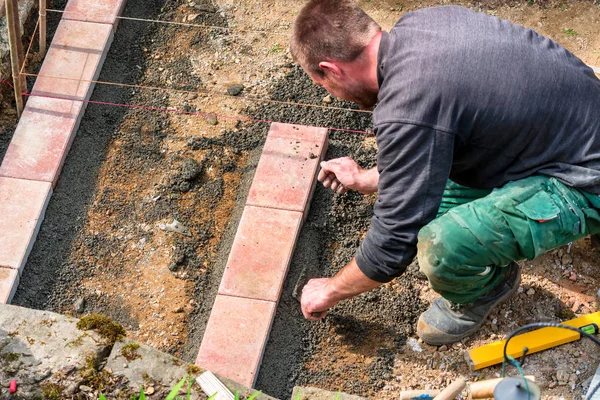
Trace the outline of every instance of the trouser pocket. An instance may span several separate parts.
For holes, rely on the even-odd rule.
[[[583,237],[588,234],[585,218],[582,209],[588,207],[587,202],[583,196],[574,189],[568,187],[554,178],[543,179],[532,192],[521,192],[512,205],[507,207],[506,203],[500,206],[502,212],[519,245],[522,257],[532,259],[552,249]]]

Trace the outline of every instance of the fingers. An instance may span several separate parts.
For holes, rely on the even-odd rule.
[[[308,320],[313,321],[317,321],[322,319],[327,315],[327,311],[312,312],[306,311],[303,307],[302,312],[304,317]]]
[[[340,181],[334,171],[338,168],[340,164],[345,158],[340,158],[321,162],[321,169],[318,175],[318,180],[322,183],[325,188],[331,188],[335,192],[339,194],[346,193],[347,189]]]

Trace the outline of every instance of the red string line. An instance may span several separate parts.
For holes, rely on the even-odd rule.
[[[116,103],[91,100],[78,99],[46,95],[40,95],[23,92],[22,96],[46,98],[58,100],[75,101],[84,103],[109,106],[133,109],[137,109],[158,112],[166,112],[176,114],[191,115],[195,115],[203,117],[207,117],[212,116],[224,119],[239,120],[260,123],[277,123],[278,121],[263,119],[259,119],[248,117],[227,115],[214,113],[207,113],[196,111],[187,111],[178,109],[154,107],[150,106],[121,103]],[[321,127],[329,130],[342,132],[363,134],[368,135],[372,135],[373,131],[366,131],[332,127]],[[5,83],[14,89],[14,86],[7,80],[3,80],[3,83]]]

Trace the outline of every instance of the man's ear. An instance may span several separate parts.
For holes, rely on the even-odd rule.
[[[319,63],[319,67],[324,71],[325,75],[332,74],[338,79],[342,77],[342,71],[340,67],[337,63],[333,62],[323,61]]]

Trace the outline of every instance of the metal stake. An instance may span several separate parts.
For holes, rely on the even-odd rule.
[[[20,68],[23,58],[23,51],[22,49],[17,0],[5,0],[6,8],[6,20],[9,36],[10,53],[12,74],[17,111],[19,117],[21,116],[23,109],[23,103],[22,90],[23,78],[20,74]]]
[[[46,53],[46,29],[47,25],[46,10],[46,6],[47,0],[39,0],[39,16],[40,20],[39,33],[40,37],[39,38],[39,43],[40,57],[44,57]]]

